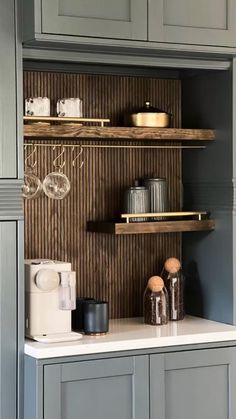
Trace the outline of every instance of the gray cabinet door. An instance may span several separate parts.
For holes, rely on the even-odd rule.
[[[17,249],[17,223],[13,221],[11,222],[0,222],[0,340],[1,344],[0,357],[0,418],[9,419],[16,419],[17,379],[16,370],[17,372],[17,326],[16,322],[17,314]]]
[[[42,33],[49,34],[72,35],[77,36],[114,38],[123,39],[134,39],[147,40],[147,0],[55,0],[42,0]]]
[[[158,355],[151,356],[150,368],[151,374],[150,383],[151,419],[235,419],[236,415],[236,400],[234,395],[236,386],[236,348],[226,348],[222,349],[200,350]]]
[[[51,365],[44,367],[44,419],[111,419],[149,419],[149,391],[148,368],[148,356],[138,356],[136,357],[129,357],[108,359]]]
[[[0,27],[0,52],[1,56],[0,75],[0,178],[17,178],[17,143],[16,139],[17,133],[17,114],[16,91],[16,56],[15,23],[15,2],[12,0],[1,0]]]
[[[221,46],[236,46],[236,4],[235,0],[149,0],[149,40],[174,43],[199,44]]]

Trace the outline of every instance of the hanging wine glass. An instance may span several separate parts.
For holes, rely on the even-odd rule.
[[[68,194],[70,191],[71,186],[68,178],[63,172],[62,174],[62,170],[65,165],[65,160],[61,163],[62,164],[58,163],[62,158],[65,152],[65,148],[63,147],[61,153],[54,159],[53,164],[56,170],[55,171],[48,174],[45,178],[43,182],[43,190],[46,195],[50,198],[52,199],[61,200],[65,198]]]
[[[34,172],[35,168],[37,164],[37,160],[30,164],[28,163],[29,161],[36,152],[36,146],[35,146],[32,152],[26,157],[25,162],[25,166],[24,183],[22,186],[22,194],[23,198],[28,199],[33,199],[39,197],[42,191],[42,184],[40,180],[36,175]]]

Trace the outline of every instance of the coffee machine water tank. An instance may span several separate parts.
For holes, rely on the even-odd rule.
[[[77,333],[71,332],[71,310],[75,309],[76,305],[76,283],[75,272],[71,272],[71,263],[41,259],[25,260],[25,326],[26,336],[30,338],[38,341],[47,343],[52,342],[60,342],[80,339],[81,335]]]

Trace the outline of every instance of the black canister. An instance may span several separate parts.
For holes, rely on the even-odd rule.
[[[107,333],[109,329],[108,306],[108,302],[104,301],[90,301],[92,302],[87,302],[84,306],[84,333],[88,335],[99,335]]]
[[[76,309],[72,311],[72,329],[78,331],[83,331],[84,329],[84,307],[87,303],[91,302],[95,302],[95,299],[93,298],[77,298],[76,303]]]

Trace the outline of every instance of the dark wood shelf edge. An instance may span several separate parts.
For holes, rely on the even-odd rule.
[[[180,221],[164,221],[154,222],[132,223],[101,222],[98,221],[96,222],[89,221],[87,224],[87,231],[89,232],[104,233],[116,235],[135,234],[149,234],[185,232],[210,231],[215,229],[215,220],[204,220],[200,221],[196,220],[182,220]]]
[[[84,139],[89,139],[114,140],[119,139],[121,140],[154,141],[211,141],[215,139],[215,134],[214,130],[208,129],[195,129],[173,128],[152,128],[130,127],[101,127],[87,126],[65,125],[48,125],[26,124],[24,127],[24,135],[25,139],[29,138],[66,138],[75,139],[79,138]]]

